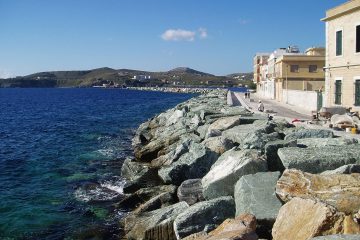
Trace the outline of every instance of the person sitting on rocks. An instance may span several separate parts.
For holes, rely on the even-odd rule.
[[[261,100],[259,100],[258,111],[263,112],[264,112],[264,105]]]

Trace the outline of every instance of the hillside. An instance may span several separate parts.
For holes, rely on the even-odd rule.
[[[128,69],[114,69],[105,67],[91,70],[69,71],[58,71],[40,72],[25,76],[7,79],[0,79],[0,87],[4,88],[5,87],[86,87],[99,86],[106,84],[121,86],[236,86],[240,83],[239,79],[229,76],[217,76],[185,67],[180,67],[164,72],[152,72]],[[150,79],[141,79],[141,76],[137,80],[133,77],[138,75],[150,76]]]

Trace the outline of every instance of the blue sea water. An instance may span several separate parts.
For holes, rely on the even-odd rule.
[[[132,155],[131,139],[138,125],[158,113],[194,96],[190,94],[179,94],[155,92],[144,92],[119,89],[0,89],[0,239],[86,239],[103,232],[103,238],[110,239],[118,234],[117,227],[112,224],[123,214],[105,204],[107,199],[113,200],[121,195],[121,188],[124,183],[120,176],[121,162],[128,156]]]

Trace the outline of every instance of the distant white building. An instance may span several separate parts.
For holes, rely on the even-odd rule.
[[[143,81],[150,80],[151,78],[151,76],[149,75],[134,75],[132,79],[134,80]]]
[[[304,55],[302,54],[297,46],[290,46],[287,48],[281,48],[277,49],[269,55],[269,56],[260,67],[260,79],[258,87],[258,91],[260,95],[260,96],[271,99],[275,99],[276,97],[276,72],[275,68],[276,64],[278,58],[285,55]]]

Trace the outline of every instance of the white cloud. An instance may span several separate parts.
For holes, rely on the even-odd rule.
[[[195,40],[196,32],[192,31],[185,30],[181,29],[168,29],[161,35],[162,39],[166,41],[193,41]]]
[[[203,28],[199,28],[198,32],[199,30],[199,36],[202,40],[203,39],[207,38],[208,34],[207,33],[207,29]]]

